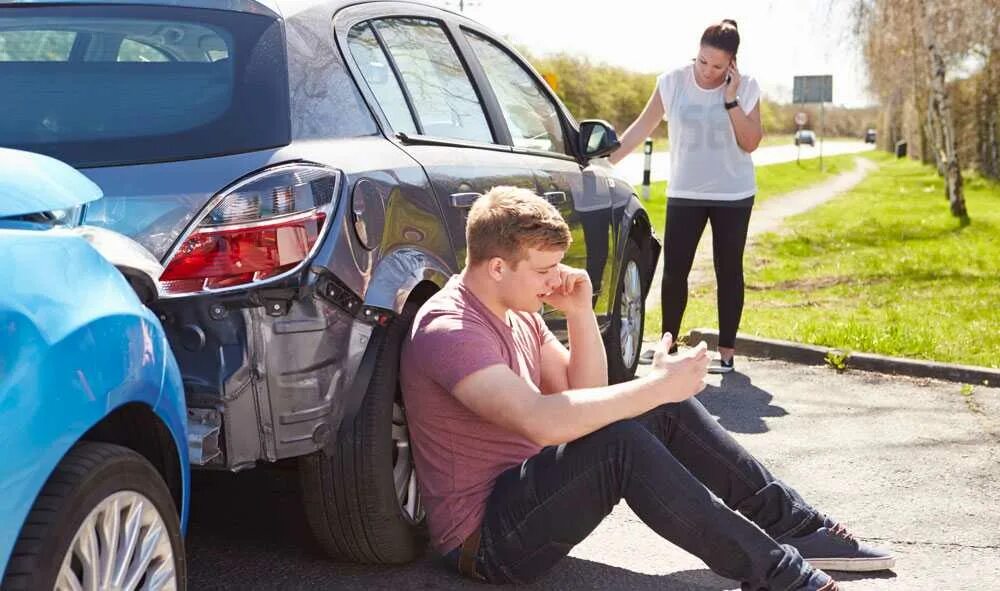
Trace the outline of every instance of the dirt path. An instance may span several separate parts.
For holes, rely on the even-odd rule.
[[[786,218],[805,212],[853,188],[865,178],[870,171],[878,167],[868,159],[855,158],[855,170],[843,173],[825,182],[770,199],[754,207],[748,231],[748,242],[744,260],[749,260],[748,256],[755,243],[755,238],[764,233],[774,231],[780,227]],[[712,235],[710,225],[706,230],[699,244],[694,263],[689,279],[689,289],[693,289],[708,282],[714,281],[714,272],[712,260]],[[647,300],[647,306],[659,304],[664,258],[661,256]],[[646,340],[650,340],[656,335],[646,335]],[[658,228],[656,232],[662,232],[663,228]]]

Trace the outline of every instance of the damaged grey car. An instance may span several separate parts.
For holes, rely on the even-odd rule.
[[[464,218],[475,199],[496,184],[530,188],[559,208],[575,236],[564,262],[587,270],[595,288],[594,307],[605,337],[612,381],[630,379],[639,359],[646,293],[661,249],[632,186],[616,176],[606,157],[617,145],[614,128],[599,120],[577,122],[532,67],[494,33],[459,14],[412,2],[227,0],[0,2],[1,145],[52,155],[77,167],[101,187],[106,197],[86,206],[85,223],[125,234],[152,252],[164,268],[155,305],[183,375],[189,415],[191,461],[194,468],[239,471],[261,463],[296,460],[309,525],[324,549],[334,558],[373,563],[402,563],[423,552],[423,514],[397,380],[398,350],[418,307],[465,263]],[[555,333],[565,336],[565,320],[554,310],[542,311]]]

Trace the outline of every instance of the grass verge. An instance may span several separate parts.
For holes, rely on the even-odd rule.
[[[811,211],[788,220],[783,231],[759,236],[746,258],[747,291],[741,332],[844,349],[997,368],[1000,362],[1000,184],[972,175],[966,177],[965,193],[972,224],[965,226],[950,215],[940,179],[932,168],[879,153],[868,156],[880,164],[857,188]],[[717,325],[714,283],[692,290],[681,333],[686,334],[692,327]],[[659,313],[659,302],[648,302],[658,325]]]
[[[853,169],[855,154],[846,154],[824,158],[824,170],[820,170],[819,159],[804,160],[799,163],[789,162],[756,167],[758,191],[755,203],[759,204],[766,200],[828,180],[839,174]],[[665,227],[666,195],[667,181],[660,181],[650,184],[650,200],[642,202],[649,215],[654,229],[662,236]],[[636,190],[641,194],[641,185]]]

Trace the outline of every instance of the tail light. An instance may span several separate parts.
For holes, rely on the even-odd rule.
[[[277,277],[294,271],[311,257],[322,236],[335,204],[338,173],[326,167],[308,164],[290,164],[268,169],[241,182],[215,197],[209,210],[182,239],[169,257],[160,280],[163,296],[193,294],[238,288]]]

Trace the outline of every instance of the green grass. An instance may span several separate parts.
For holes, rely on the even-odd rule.
[[[881,165],[853,190],[813,210],[787,220],[784,232],[763,235],[748,254],[746,303],[740,332],[838,348],[846,350],[1000,368],[1000,184],[971,175],[966,178],[965,193],[972,224],[964,226],[950,215],[940,179],[932,168],[879,153],[868,156]],[[681,335],[698,326],[717,326],[714,283],[691,291]],[[650,302],[650,312],[655,309],[658,323],[658,303]]]
[[[799,163],[789,162],[756,167],[756,174],[758,193],[755,202],[758,204],[771,198],[827,180],[843,172],[853,169],[855,155],[847,154],[824,158],[824,171],[820,170],[819,159],[807,159]],[[665,228],[666,194],[667,181],[659,181],[650,184],[650,199],[642,203],[649,214],[651,223],[661,236]],[[641,196],[641,186],[637,186],[637,191]]]

